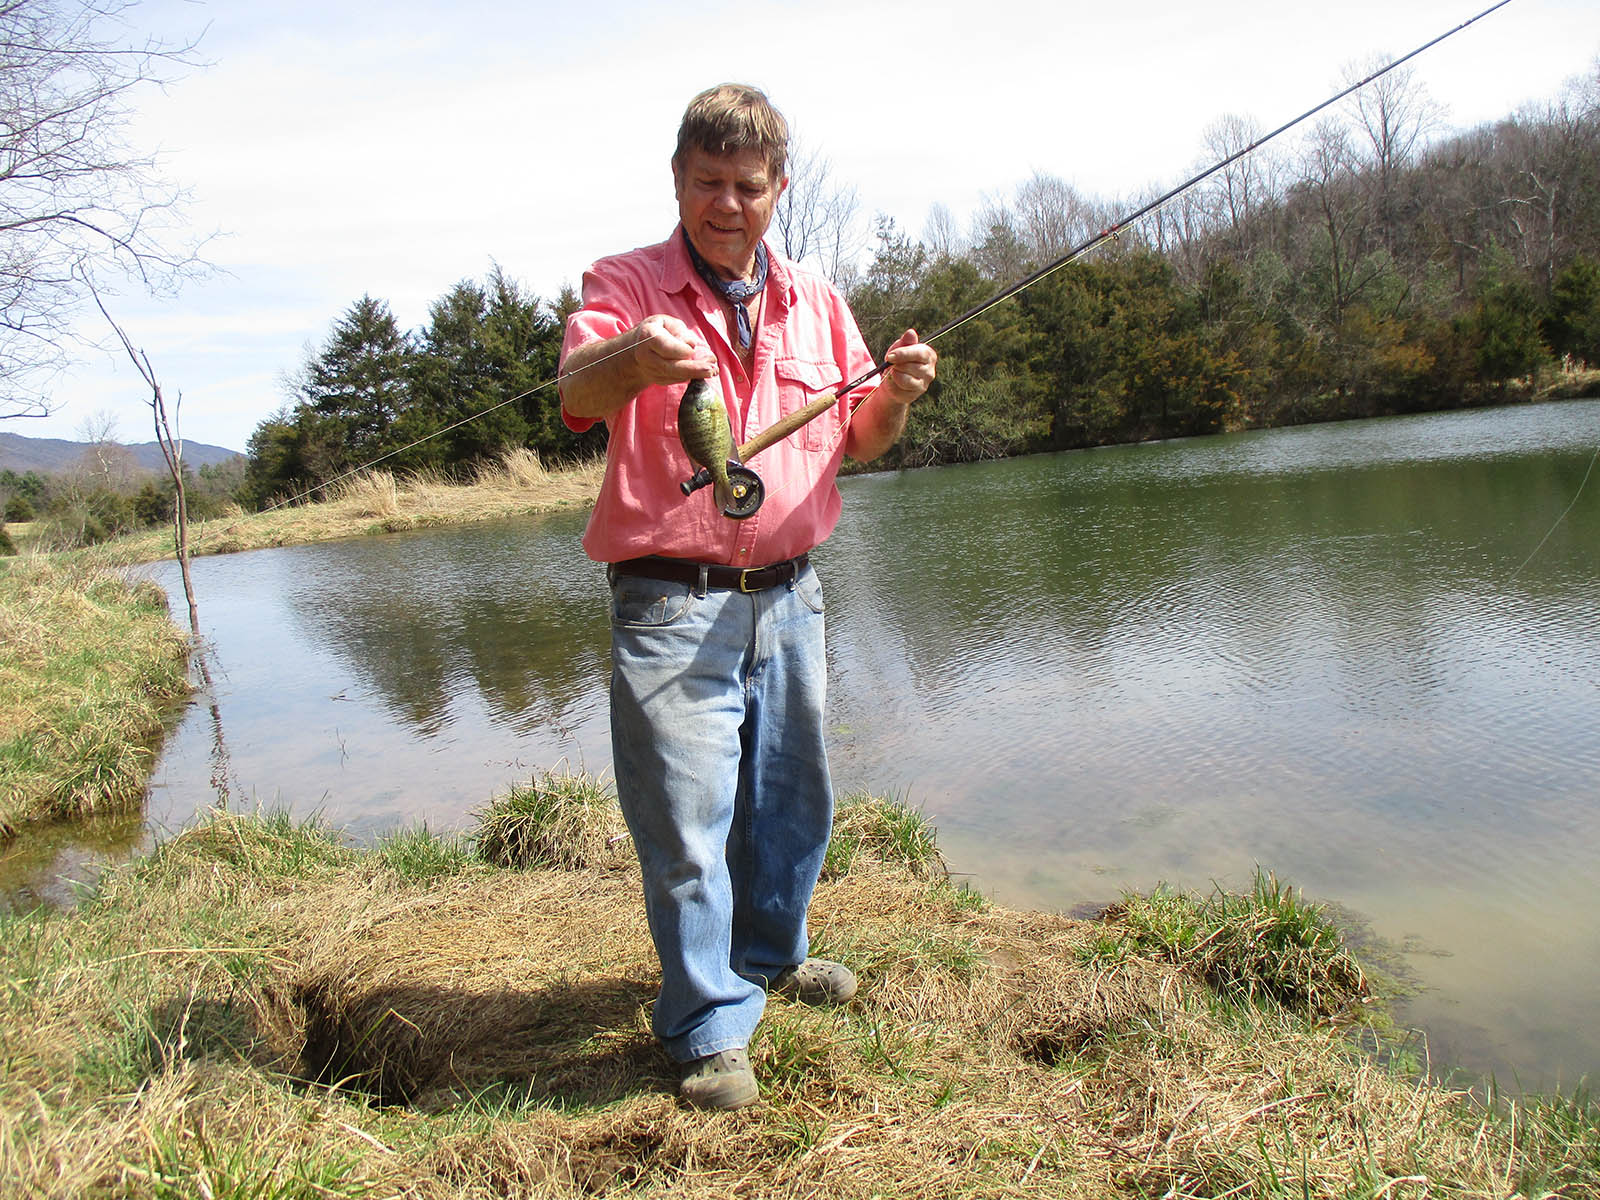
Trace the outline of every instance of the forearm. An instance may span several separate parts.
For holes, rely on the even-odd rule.
[[[604,340],[586,343],[573,349],[563,362],[561,390],[563,406],[572,417],[609,419],[649,386],[681,383],[716,374],[717,361],[699,334],[674,317],[655,313],[631,329]]]
[[[850,421],[851,436],[846,451],[858,462],[867,463],[879,457],[896,443],[904,431],[911,401],[921,392],[905,394],[893,386],[891,371],[853,412]]]
[[[888,450],[903,434],[910,404],[923,394],[935,378],[937,355],[930,346],[918,342],[915,330],[908,330],[886,352],[884,360],[886,367],[878,385],[853,412],[846,452],[859,462],[870,462]]]
[[[639,340],[638,331],[631,329],[608,339],[587,343],[572,350],[562,364],[560,389],[562,405],[572,416],[582,418],[609,419],[644,389],[648,382],[635,357],[629,351]]]

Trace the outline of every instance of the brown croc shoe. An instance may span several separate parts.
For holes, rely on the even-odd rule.
[[[773,980],[770,990],[812,1005],[841,1004],[851,999],[857,992],[857,982],[853,973],[841,964],[823,959],[809,958],[797,966],[785,969]]]
[[[750,1105],[759,1098],[759,1089],[745,1049],[737,1048],[696,1059],[684,1065],[679,1087],[679,1095],[687,1103],[698,1108],[717,1110],[732,1110]]]

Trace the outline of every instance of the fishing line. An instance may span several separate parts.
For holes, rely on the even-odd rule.
[[[267,512],[304,500],[340,481],[368,470],[381,463],[424,444],[433,439],[509,405],[528,398],[575,375],[633,350],[641,342],[635,341],[575,370],[558,374],[521,393],[508,398],[429,433],[406,445],[387,452],[318,484],[301,493],[269,503],[260,511]]]
[[[950,322],[922,341],[930,343],[997,306],[1107,242],[1118,238],[1122,231],[1168,204],[1185,192],[1291,129],[1511,2],[1507,0],[1499,1],[1448,31],[1440,34],[1288,121],[1112,224],[1090,238]],[[840,388],[840,392],[850,391],[885,371],[886,365],[879,366]]]
[[[1575,494],[1568,506],[1556,520],[1538,544],[1508,578],[1507,583],[1514,581],[1521,572],[1537,555],[1576,506],[1593,472],[1596,461],[1600,459],[1600,446],[1598,444]]]
[[[1322,111],[1512,2],[1501,0],[1392,61],[1111,224],[1070,250],[965,312],[920,341],[928,345],[1109,242],[1118,239],[1123,231],[1169,204],[1185,192]],[[463,418],[395,450],[391,450],[300,493],[268,505],[264,512],[303,500],[328,487],[508,405],[527,398],[610,359],[634,350],[636,341],[571,372],[560,373],[530,389]],[[833,401],[892,369],[884,362],[832,391]],[[816,401],[803,412],[812,410],[806,422],[833,406]],[[768,442],[753,450],[740,447],[742,459],[772,444]],[[860,402],[848,408],[840,437]],[[694,480],[709,482],[709,473],[702,471]]]
[[[1510,3],[1512,0],[1502,0],[1384,65],[1121,218],[1057,258],[1049,262],[947,323],[920,342],[930,344],[1119,236],[1141,220],[1165,207],[1187,191],[1293,128]],[[782,429],[783,436],[832,407],[819,399],[739,448],[741,460],[746,460],[772,443],[772,436]],[[833,390],[832,395],[840,398],[892,368],[885,362]],[[829,446],[836,447],[848,428],[849,421],[866,397],[848,407],[837,438]],[[709,472],[702,469],[683,485],[686,490],[705,486],[711,481]]]

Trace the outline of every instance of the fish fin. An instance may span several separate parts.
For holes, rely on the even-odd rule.
[[[714,486],[713,493],[715,505],[719,512],[726,512],[734,502],[733,489],[731,483],[723,482],[717,482]]]

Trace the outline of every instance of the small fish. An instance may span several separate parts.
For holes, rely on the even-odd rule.
[[[719,391],[708,379],[695,379],[689,383],[681,399],[678,412],[678,430],[681,443],[687,455],[698,466],[706,468],[713,476],[715,505],[719,511],[726,511],[734,502],[734,490],[729,478],[727,466],[734,453],[731,430],[725,406]]]

